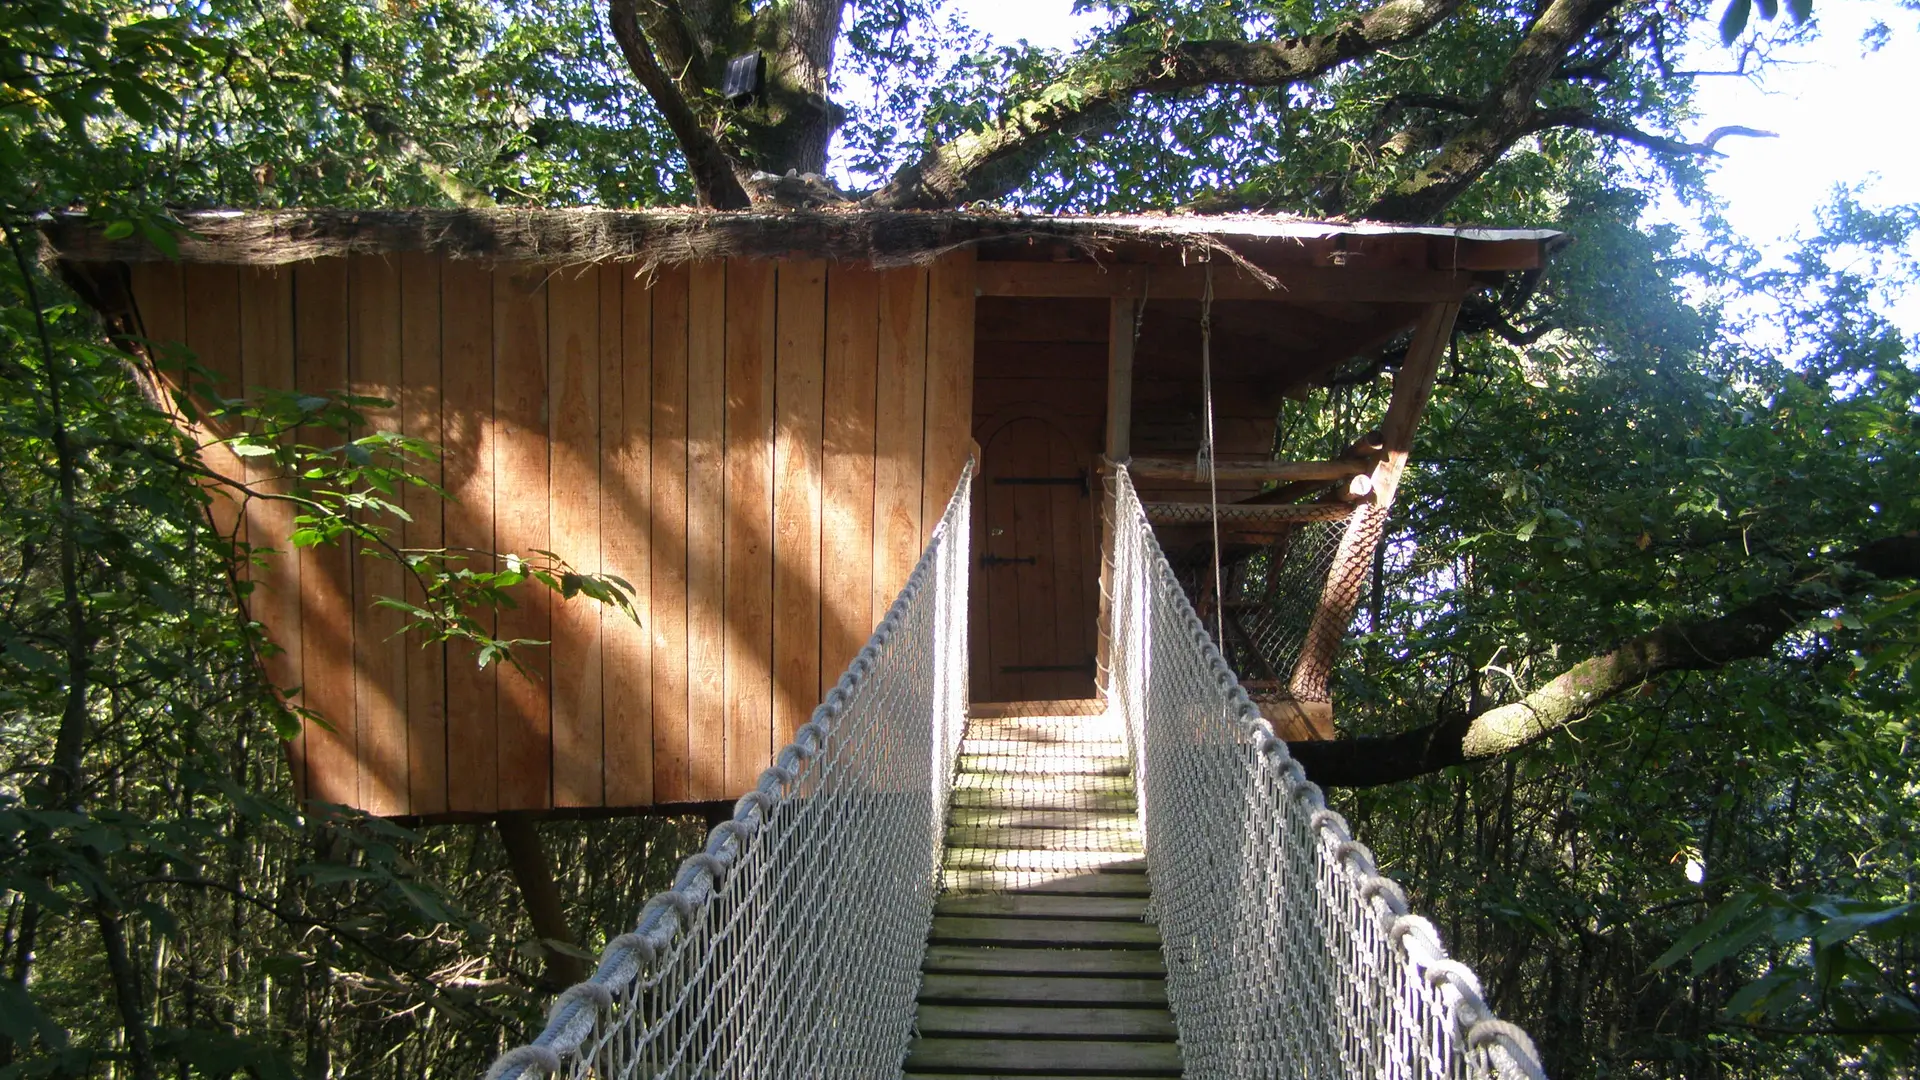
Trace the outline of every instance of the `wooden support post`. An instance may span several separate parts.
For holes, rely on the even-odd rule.
[[[561,895],[533,820],[527,815],[504,815],[496,820],[497,831],[507,855],[509,868],[520,891],[545,961],[546,982],[552,988],[564,988],[584,979],[587,973],[585,961],[548,943],[554,942],[577,950],[578,945],[565,915]]]
[[[1382,453],[1371,474],[1371,493],[1355,507],[1337,549],[1290,683],[1291,698],[1313,712],[1331,711],[1329,684],[1332,665],[1355,609],[1412,446],[1413,435],[1432,390],[1440,359],[1447,347],[1460,304],[1444,303],[1428,307],[1418,326],[1404,362],[1395,376],[1393,394],[1381,429]]]
[[[1109,466],[1128,462],[1131,452],[1131,420],[1134,354],[1135,302],[1129,297],[1114,297],[1110,302],[1108,333],[1109,349],[1105,454]],[[1104,698],[1108,688],[1114,544],[1115,497],[1109,472],[1103,467],[1103,495],[1101,507],[1101,548],[1096,663],[1096,689]]]

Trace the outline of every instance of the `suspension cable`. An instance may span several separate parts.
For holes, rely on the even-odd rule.
[[[1200,320],[1201,334],[1203,410],[1203,431],[1198,463],[1207,471],[1209,489],[1215,628],[1216,643],[1224,650],[1226,643],[1224,632],[1224,603],[1223,572],[1218,512],[1219,508],[1216,467],[1214,402],[1211,381],[1211,306],[1214,294],[1211,259],[1204,263],[1205,273]]]

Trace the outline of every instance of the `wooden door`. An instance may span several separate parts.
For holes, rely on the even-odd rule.
[[[1014,416],[984,434],[975,526],[972,646],[974,651],[972,698],[977,701],[1029,701],[1095,697],[1095,656],[1098,574],[1097,497],[1099,489],[1091,448],[1077,446],[1059,423],[1043,415]]]

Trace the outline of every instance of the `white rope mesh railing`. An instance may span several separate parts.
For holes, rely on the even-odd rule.
[[[910,1040],[921,959],[930,924],[953,766],[964,726],[971,463],[908,582],[868,643],[808,722],[697,854],[683,862],[672,889],[647,903],[634,930],[609,942],[594,976],[557,997],[541,1035],[495,1060],[486,1080],[508,1080],[564,1072],[575,1078],[734,1078],[899,1075]]]
[[[1165,944],[1169,995],[1188,1077],[1542,1078],[1538,1054],[1523,1030],[1493,1016],[1470,969],[1446,956],[1429,922],[1408,912],[1403,890],[1378,873],[1372,857],[1293,759],[1234,677],[1163,555],[1124,468],[1116,474],[1110,702],[1128,728],[1153,887],[1153,910]]]

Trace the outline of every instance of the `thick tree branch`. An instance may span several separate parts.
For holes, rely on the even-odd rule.
[[[655,103],[686,156],[689,172],[701,205],[721,209],[745,209],[751,203],[737,176],[734,164],[713,132],[701,123],[676,79],[663,70],[645,33],[641,30],[634,0],[608,0],[609,25],[631,71]],[[690,72],[695,66],[690,59],[681,69]]]
[[[1455,765],[1488,760],[1524,747],[1587,716],[1612,699],[1666,672],[1718,669],[1740,660],[1768,656],[1781,638],[1809,618],[1843,600],[1860,595],[1880,580],[1920,578],[1920,531],[1875,540],[1720,617],[1672,622],[1580,663],[1519,701],[1471,716],[1452,717],[1397,735],[1346,740],[1294,742],[1289,747],[1313,780],[1323,785],[1364,787],[1399,782]]]
[[[1326,33],[1259,42],[1195,41],[1177,43],[1118,72],[1108,68],[1071,73],[1009,109],[1001,119],[927,152],[867,200],[871,206],[900,209],[935,209],[1003,195],[1018,183],[1046,145],[1058,138],[1081,137],[1112,128],[1133,98],[1219,85],[1282,87],[1314,79],[1343,64],[1421,36],[1459,7],[1460,0],[1387,0],[1366,14],[1346,21]]]
[[[1567,127],[1616,138],[1662,155],[1684,157],[1725,156],[1717,148],[1718,142],[1727,137],[1738,136],[1761,138],[1777,138],[1777,133],[1744,126],[1732,125],[1715,128],[1702,142],[1692,143],[1648,133],[1623,122],[1595,116],[1575,107],[1537,111],[1532,130],[1537,131],[1557,127]]]
[[[1436,219],[1519,139],[1530,133],[1538,111],[1536,103],[1541,92],[1556,76],[1567,56],[1621,0],[1553,0],[1537,19],[1511,57],[1499,81],[1474,110],[1474,121],[1455,134],[1425,165],[1359,215],[1372,220],[1417,222]]]

